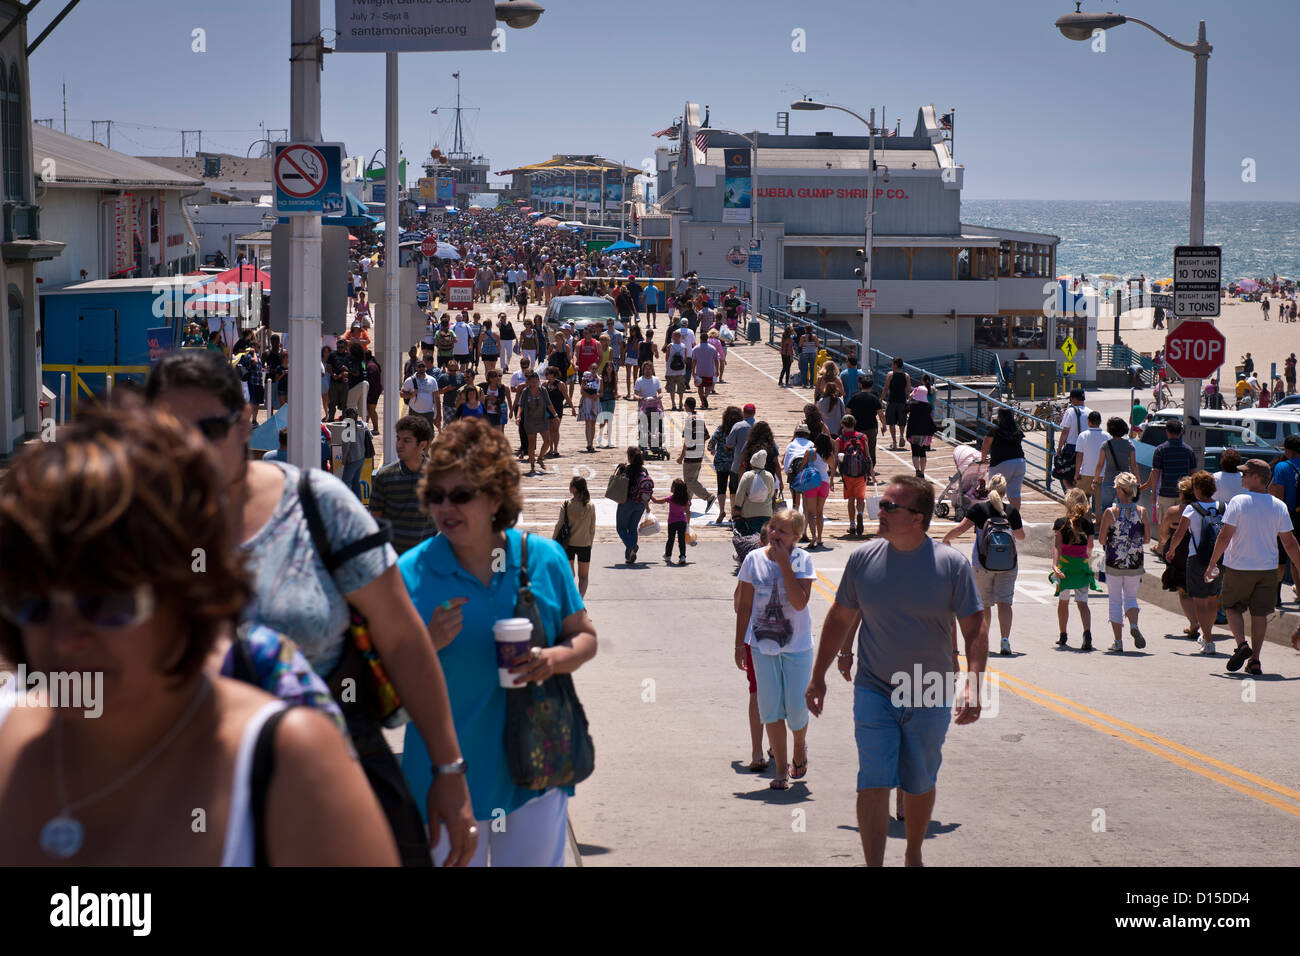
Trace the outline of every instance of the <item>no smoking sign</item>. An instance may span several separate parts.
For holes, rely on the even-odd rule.
[[[273,163],[276,211],[280,214],[316,214],[338,212],[344,208],[342,189],[342,160],[344,152],[342,143],[293,143],[277,146]]]

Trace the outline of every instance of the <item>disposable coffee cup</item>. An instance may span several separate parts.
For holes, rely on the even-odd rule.
[[[513,689],[522,686],[514,683],[519,674],[510,672],[509,668],[530,654],[532,635],[532,622],[526,618],[507,618],[496,621],[494,625],[494,635],[498,665],[499,683],[501,687]]]

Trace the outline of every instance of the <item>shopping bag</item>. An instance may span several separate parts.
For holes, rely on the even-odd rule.
[[[688,527],[685,535],[687,544],[693,546],[698,545],[698,536],[694,530]]]
[[[645,512],[638,527],[639,534],[646,535],[657,534],[660,530],[660,525],[652,510],[648,506]]]

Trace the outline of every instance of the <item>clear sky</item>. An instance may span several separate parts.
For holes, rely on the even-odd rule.
[[[637,166],[667,141],[650,135],[672,123],[687,100],[711,105],[713,125],[775,132],[775,114],[804,93],[866,113],[873,104],[912,129],[918,106],[956,107],[955,159],[965,167],[968,198],[1115,199],[1188,199],[1194,59],[1134,23],[1108,31],[1105,53],[1063,38],[1051,24],[1074,6],[1066,0],[912,0],[906,4],[873,0],[749,0],[657,0],[653,3],[542,0],[549,9],[532,29],[508,31],[505,52],[402,54],[400,128],[404,155],[415,163],[435,144],[450,148],[447,113],[431,116],[430,108],[455,103],[454,70],[462,73],[464,104],[481,110],[467,115],[470,148],[491,158],[493,172],[566,152],[599,154]],[[135,154],[180,154],[180,129],[204,129],[203,148],[241,154],[267,129],[289,127],[289,0],[90,0],[77,7],[32,56],[32,117],[52,117],[62,129],[62,82],[67,84],[68,133],[89,138],[91,119],[113,119],[112,148]],[[1214,51],[1209,64],[1207,195],[1210,200],[1300,200],[1300,126],[1294,117],[1300,77],[1298,0],[1088,0],[1084,7],[1136,15],[1190,44],[1203,17]],[[379,54],[333,54],[323,73],[324,136],[368,157],[384,142],[384,57]],[[863,127],[846,114],[792,113],[791,132],[858,132]],[[28,38],[34,38],[64,5],[58,0],[34,10]],[[193,29],[206,30],[206,53],[191,52]],[[322,25],[334,26],[334,0],[322,0]],[[1243,160],[1254,159],[1256,182],[1242,182]],[[802,30],[807,52],[793,52],[794,30]]]

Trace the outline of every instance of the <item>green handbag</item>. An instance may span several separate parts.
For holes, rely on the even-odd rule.
[[[587,718],[576,693],[571,674],[556,674],[540,684],[532,683],[507,691],[506,749],[511,776],[515,785],[523,789],[541,791],[555,787],[569,787],[587,779],[594,770],[594,745],[589,734]],[[514,616],[528,619],[532,624],[532,646],[549,647],[528,574],[528,536],[525,532],[521,537],[520,581]]]

